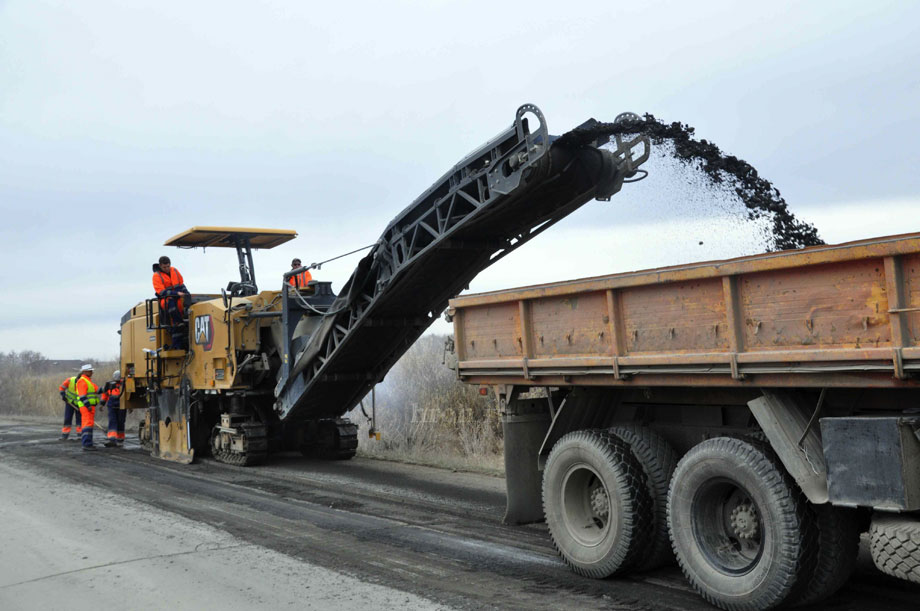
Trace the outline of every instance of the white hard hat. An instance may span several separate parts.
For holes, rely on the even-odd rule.
[[[90,371],[94,371],[94,369],[93,365],[89,364],[83,364],[81,368],[80,372]]]
[[[113,374],[113,379],[120,379],[121,375],[121,371],[119,370],[115,370]]]

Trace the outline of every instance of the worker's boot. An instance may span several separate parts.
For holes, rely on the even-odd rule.
[[[104,444],[104,447],[109,448],[113,448],[119,446],[118,442],[114,439],[110,439]]]
[[[61,434],[61,435],[58,440],[61,441],[66,441],[69,439],[69,435],[67,434]]]

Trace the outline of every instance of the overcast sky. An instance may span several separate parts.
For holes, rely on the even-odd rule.
[[[161,246],[166,239],[195,224],[290,228],[300,233],[292,244],[255,254],[261,288],[272,288],[292,257],[318,261],[375,241],[390,219],[463,156],[509,125],[519,104],[532,101],[543,109],[551,133],[562,133],[591,117],[609,121],[624,109],[693,124],[701,137],[750,162],[779,188],[797,215],[815,223],[828,242],[919,230],[920,175],[916,147],[920,139],[920,3],[898,2],[491,2],[407,1],[339,3],[267,2],[60,2],[0,0],[0,232],[6,261],[0,269],[0,351],[32,349],[56,358],[115,357],[119,319],[127,309],[152,294],[150,265],[160,255],[169,253],[193,292],[214,292],[238,274],[232,251],[179,251]],[[604,203],[594,202],[476,278],[471,292],[757,252],[756,229],[721,206],[708,204],[665,163],[662,170]],[[340,287],[358,259],[352,257],[313,274]]]

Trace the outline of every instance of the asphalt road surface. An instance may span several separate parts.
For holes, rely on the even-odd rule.
[[[127,448],[84,453],[76,441],[58,442],[54,425],[0,421],[0,608],[98,608],[109,603],[131,608],[221,608],[578,609],[681,610],[712,609],[691,590],[675,566],[624,579],[592,580],[571,573],[556,556],[544,525],[503,526],[504,482],[501,478],[356,458],[345,462],[323,462],[286,454],[261,467],[237,468],[206,459],[187,466],[153,459],[130,439]],[[920,587],[882,576],[865,559],[850,584],[824,606],[834,610],[917,609],[920,604]]]

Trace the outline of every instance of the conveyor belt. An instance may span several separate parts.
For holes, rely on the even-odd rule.
[[[512,126],[462,160],[403,211],[387,227],[373,249],[360,262],[307,345],[299,353],[288,357],[275,393],[278,416],[289,422],[341,416],[357,404],[446,307],[449,299],[457,295],[481,271],[592,199],[609,199],[649,156],[649,141],[644,135],[625,141],[617,137],[613,150],[598,148],[603,142],[563,144],[549,134],[540,109],[526,104],[518,109]],[[531,134],[526,117],[535,115],[541,125]]]

